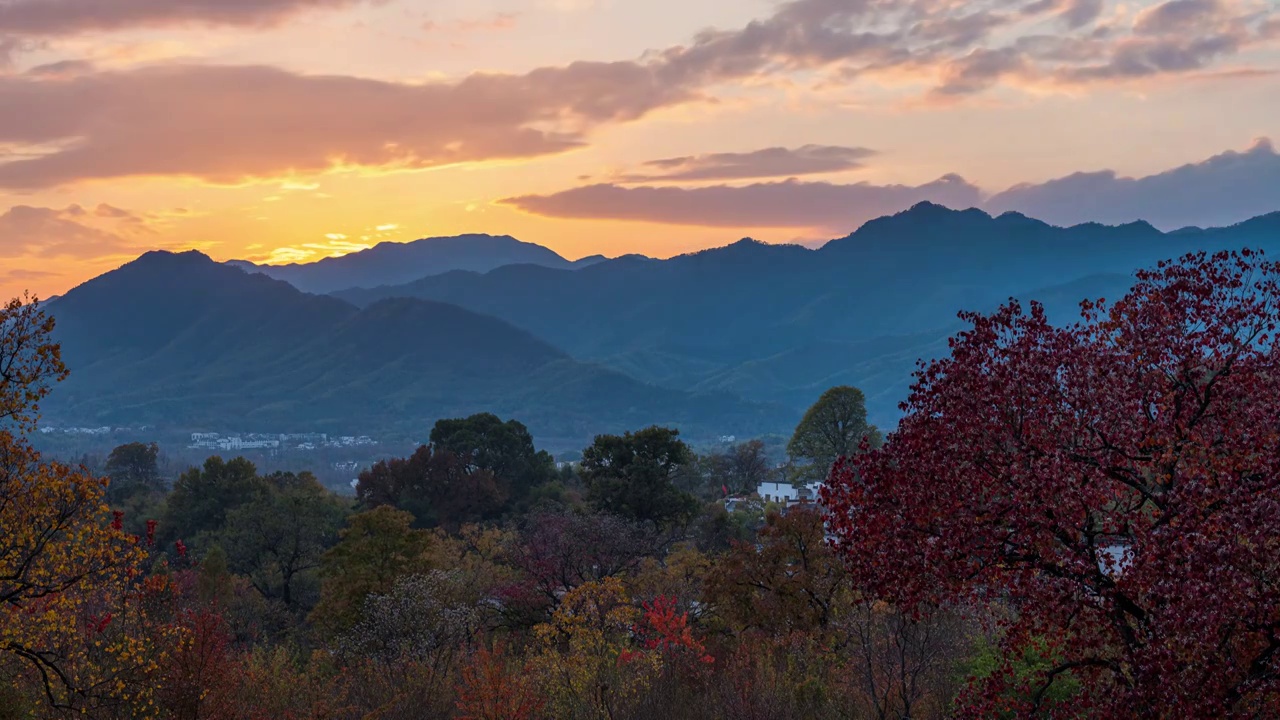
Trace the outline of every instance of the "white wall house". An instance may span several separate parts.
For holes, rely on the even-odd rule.
[[[803,499],[807,501],[815,501],[823,483],[811,483],[804,486],[804,493],[788,482],[764,482],[758,486],[756,493],[767,502],[775,502],[784,503],[788,505],[799,502]]]

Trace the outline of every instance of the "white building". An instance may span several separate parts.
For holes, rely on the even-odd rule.
[[[767,502],[783,503],[789,505],[801,502],[812,502],[816,500],[823,483],[809,483],[801,488],[797,488],[789,482],[763,482],[758,487],[755,493]]]

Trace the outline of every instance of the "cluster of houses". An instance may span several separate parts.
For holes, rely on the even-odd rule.
[[[51,425],[44,425],[39,428],[39,432],[46,435],[51,434],[80,435],[98,436],[110,434],[114,432],[127,432],[135,429],[133,428],[124,428],[120,427],[114,428],[110,426],[92,427],[58,427]],[[148,430],[147,425],[137,430]]]
[[[330,437],[327,433],[237,434],[223,435],[219,433],[199,432],[191,434],[191,444],[187,447],[194,449],[229,451],[264,449],[273,450],[288,447],[292,447],[299,450],[314,450],[321,447],[332,448],[344,448],[375,445],[378,443],[369,436],[338,436]]]

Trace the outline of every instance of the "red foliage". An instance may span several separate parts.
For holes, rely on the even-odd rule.
[[[492,651],[482,647],[476,651],[470,663],[462,672],[462,681],[457,688],[459,720],[530,720],[541,717],[545,702],[536,689],[530,667],[526,665],[513,669],[502,646],[499,642]]]
[[[691,659],[699,663],[710,664],[714,662],[714,658],[706,652],[706,648],[693,634],[688,622],[688,613],[677,611],[677,601],[675,597],[659,596],[653,601],[642,604],[644,612],[641,624],[634,630],[642,645],[647,649],[660,651],[666,659],[679,658]]]
[[[1094,717],[1216,717],[1280,713],[1280,392],[1280,353],[1272,336],[1280,319],[1280,266],[1247,252],[1193,255],[1139,274],[1137,285],[1108,311],[1102,303],[1082,303],[1083,321],[1072,327],[1052,328],[1040,306],[1011,303],[990,316],[966,315],[974,327],[952,340],[952,356],[922,369],[898,430],[882,451],[838,464],[824,494],[838,546],[857,578],[882,596],[909,605],[978,595],[1012,604],[1017,611],[1004,640],[1011,651],[1032,642],[1045,643],[1054,664],[1015,702],[1003,671],[967,697],[967,712],[985,718],[1001,706],[1020,715],[1031,711],[1046,686],[1070,672],[1083,688],[1064,713]]]
[[[237,677],[239,668],[230,647],[231,636],[223,618],[215,612],[182,610],[178,613],[177,624],[187,629],[179,642],[167,654],[162,668],[161,701],[170,717],[205,718],[229,718],[234,716],[235,699],[233,695],[234,681]]]

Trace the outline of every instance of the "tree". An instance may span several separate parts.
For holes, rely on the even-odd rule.
[[[206,460],[202,468],[191,468],[178,477],[168,498],[164,517],[165,539],[185,538],[190,542],[202,542],[225,527],[227,514],[241,505],[257,501],[264,497],[269,489],[265,481],[259,477],[253,463],[241,457],[225,462],[217,455]]]
[[[717,453],[704,458],[704,463],[716,496],[718,497],[727,489],[730,494],[754,493],[760,484],[768,480],[773,471],[766,452],[764,442],[758,439],[735,445],[726,453]]]
[[[543,680],[551,716],[567,718],[604,718],[633,716],[628,711],[639,703],[660,672],[660,658],[639,646],[635,629],[642,617],[641,611],[629,602],[624,584],[616,576],[584,584],[568,592],[548,622],[533,629],[541,651],[535,656],[534,667]]]
[[[343,506],[310,474],[277,473],[267,478],[269,490],[261,500],[241,505],[227,513],[226,526],[219,535],[222,547],[226,550],[233,570],[246,576],[266,599],[278,599],[291,609],[300,604],[297,585],[319,566],[322,553],[335,542],[345,514]]]
[[[422,574],[408,575],[398,578],[388,592],[371,594],[364,599],[360,621],[339,640],[340,653],[350,657],[368,658],[388,666],[409,662],[428,663],[440,674],[464,644],[471,638],[479,622],[480,612],[469,601],[456,571],[433,570]]]
[[[367,507],[390,505],[412,513],[420,527],[443,526],[455,530],[466,523],[495,518],[499,514],[506,497],[492,471],[476,466],[470,458],[432,445],[423,445],[409,458],[380,461],[359,476],[356,492],[358,500]]]
[[[796,429],[787,447],[788,454],[796,465],[793,481],[806,482],[820,482],[825,480],[833,464],[840,458],[858,454],[864,439],[873,449],[883,443],[879,429],[867,422],[864,393],[860,390],[846,385],[828,389],[805,414]]]
[[[553,604],[567,591],[586,583],[631,572],[638,568],[645,557],[656,553],[665,545],[664,538],[649,525],[607,514],[539,513],[527,518],[515,543],[508,550],[507,555],[510,562],[525,573],[535,592]]]
[[[9,684],[16,680],[19,693],[55,712],[84,712],[102,706],[139,708],[146,705],[149,685],[136,683],[149,649],[145,641],[122,631],[139,612],[133,580],[141,573],[142,551],[111,517],[104,502],[105,481],[60,463],[45,462],[23,434],[35,429],[39,403],[66,374],[57,345],[50,340],[54,321],[43,314],[36,302],[15,300],[0,308],[0,603],[0,670]]]
[[[1025,715],[1044,709],[1044,699],[1063,682],[1078,682],[1079,692],[1059,713],[1095,717],[1195,717],[1270,716],[1280,712],[1280,472],[1280,352],[1272,341],[1280,318],[1280,266],[1248,252],[1192,255],[1139,273],[1133,290],[1112,306],[1084,301],[1081,323],[1060,329],[1050,325],[1041,306],[1010,303],[991,315],[964,314],[973,327],[951,340],[952,354],[920,371],[899,428],[882,451],[841,463],[824,494],[842,554],[861,584],[909,607],[972,596],[1010,605],[1011,619],[1001,638],[1004,665],[964,699],[968,716]],[[1009,687],[1012,663],[1034,646],[1048,662],[1022,689]]]
[[[437,422],[430,435],[430,443],[436,447],[470,459],[476,468],[491,471],[503,492],[514,502],[522,502],[533,488],[555,479],[556,471],[553,457],[544,451],[537,451],[527,427],[515,420],[504,421],[490,413],[483,413],[460,419],[444,419]]]
[[[309,618],[327,634],[334,635],[344,632],[360,620],[361,605],[367,595],[389,591],[396,579],[404,575],[425,572],[431,568],[430,551],[434,543],[429,531],[413,528],[413,515],[387,506],[382,506],[348,518],[348,527],[340,531],[340,541],[322,556],[320,571],[322,580],[320,600]]]
[[[136,442],[118,446],[112,450],[107,459],[104,471],[111,481],[107,494],[107,501],[116,507],[124,504],[136,496],[158,493],[164,490],[163,482],[158,467],[159,446],[154,443],[147,444]]]
[[[505,646],[499,641],[492,650],[482,647],[478,648],[462,672],[462,677],[456,688],[459,720],[533,720],[541,717],[545,701],[541,696],[532,665],[528,662],[517,664],[508,659]]]
[[[624,517],[667,525],[692,518],[697,508],[696,499],[674,485],[674,478],[681,469],[693,461],[694,457],[687,445],[678,439],[678,430],[654,426],[634,433],[628,432],[622,436],[608,435],[597,436],[593,444],[584,450],[580,473],[588,489],[588,498],[598,509]]]
[[[735,542],[730,552],[713,565],[709,578],[707,596],[736,630],[758,630],[780,635],[796,632],[826,631],[842,611],[850,607],[853,598],[851,584],[840,560],[825,543],[823,518],[819,513],[803,507],[798,507],[784,515],[771,511],[755,543]]]

